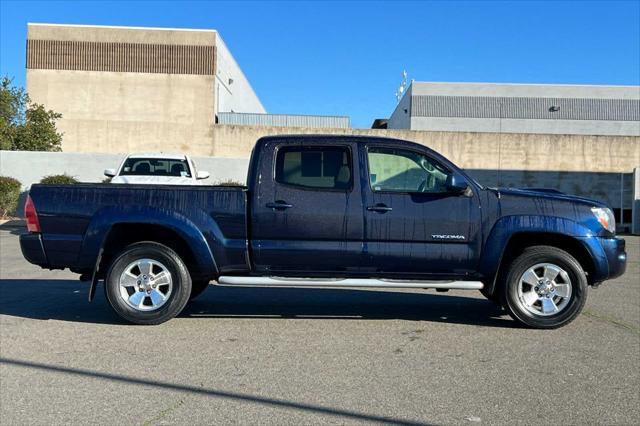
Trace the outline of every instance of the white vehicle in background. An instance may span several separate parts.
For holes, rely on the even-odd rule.
[[[209,178],[209,173],[205,171],[197,171],[195,164],[189,156],[178,154],[156,153],[142,153],[140,154],[132,154],[126,157],[121,164],[118,169],[108,169],[104,170],[104,175],[111,178],[111,183],[128,184],[185,185],[199,185],[201,180]]]

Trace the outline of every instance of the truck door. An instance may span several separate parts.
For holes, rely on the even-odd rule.
[[[299,143],[271,141],[262,146],[261,153],[253,153],[260,161],[258,176],[251,199],[251,244],[253,264],[256,272],[275,275],[282,273],[315,276],[329,275],[335,276],[359,269],[362,252],[363,226],[361,189],[357,179],[359,175],[357,144],[315,141],[302,137]]]
[[[446,179],[453,171],[424,150],[417,147],[392,145],[373,142],[362,148],[361,156],[369,179],[363,180],[365,233],[363,268],[374,274],[422,275],[445,276],[463,276],[474,271],[479,255],[480,243],[480,211],[477,193],[469,192],[465,194],[447,192]]]

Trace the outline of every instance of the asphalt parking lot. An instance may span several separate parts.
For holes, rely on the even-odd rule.
[[[640,237],[627,237],[629,265],[626,275],[590,291],[585,311],[575,322],[559,330],[539,331],[519,328],[509,317],[476,292],[391,291],[228,288],[212,287],[176,319],[154,328],[123,324],[107,306],[101,288],[94,303],[87,303],[87,286],[67,271],[46,271],[27,263],[20,254],[16,230],[0,230],[0,423],[5,424],[346,424],[388,423],[397,424],[586,424],[635,424],[640,418]]]

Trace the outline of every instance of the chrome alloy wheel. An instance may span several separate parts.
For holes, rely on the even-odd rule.
[[[571,281],[567,272],[559,266],[549,263],[541,263],[535,265],[524,272],[519,281],[518,288],[518,301],[522,308],[528,312],[536,316],[549,316],[557,314],[567,307],[571,298],[572,290]]]
[[[153,311],[158,309],[164,305],[170,297],[173,287],[172,275],[166,267],[158,261],[150,259],[139,259],[129,264],[120,276],[119,285],[119,293],[121,298],[132,308],[139,311]]]

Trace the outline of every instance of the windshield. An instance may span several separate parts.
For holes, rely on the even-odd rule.
[[[119,175],[128,176],[161,176],[184,177],[190,178],[192,175],[188,163],[185,159],[172,159],[150,158],[128,158],[124,163]]]

